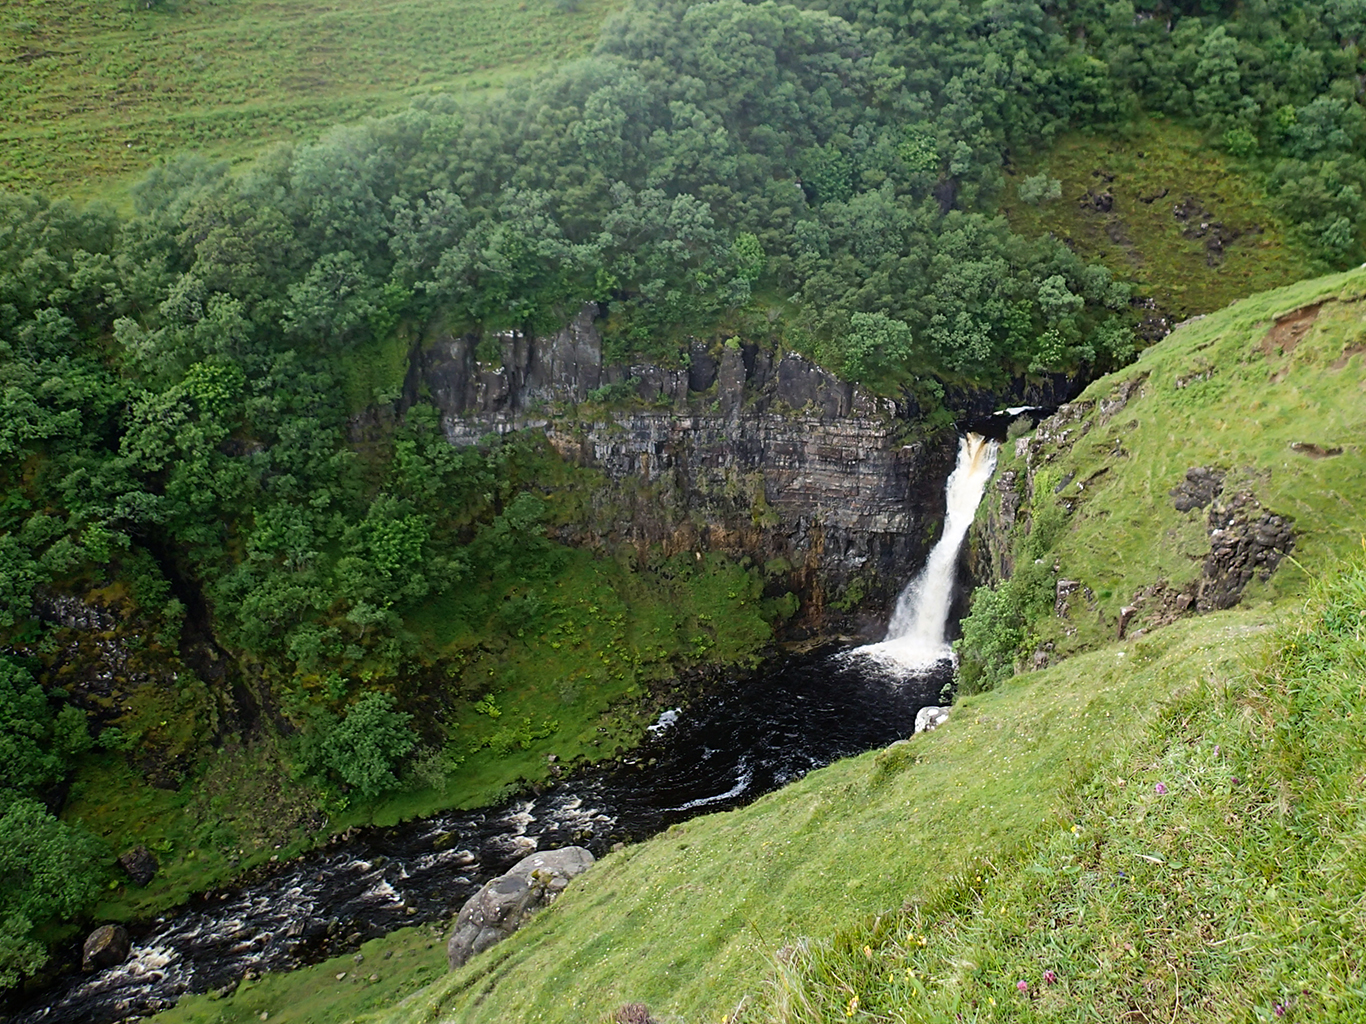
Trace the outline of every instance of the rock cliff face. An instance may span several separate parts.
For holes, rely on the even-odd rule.
[[[443,335],[419,354],[411,382],[424,384],[442,413],[444,430],[453,444],[475,443],[483,434],[542,429],[562,455],[605,474],[589,520],[566,531],[563,539],[615,550],[627,545],[642,551],[722,550],[766,566],[774,596],[790,589],[802,600],[799,627],[871,634],[880,630],[889,603],[908,575],[923,562],[944,515],[943,484],[953,465],[957,442],[950,431],[930,441],[905,442],[911,419],[919,410],[867,394],[792,352],[775,357],[754,345],[729,344],[716,351],[695,344],[687,368],[604,364],[594,307],[588,305],[566,328],[549,338],[503,335],[501,360],[496,366],[476,360],[474,339]]]

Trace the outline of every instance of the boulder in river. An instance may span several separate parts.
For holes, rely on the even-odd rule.
[[[536,912],[556,899],[571,879],[593,865],[594,857],[587,849],[572,846],[552,851],[534,853],[522,859],[505,873],[489,882],[465,903],[458,916],[447,945],[448,959],[451,969],[462,966],[469,958],[509,936]]]
[[[130,952],[131,944],[128,932],[120,925],[106,924],[93,931],[86,939],[83,945],[82,967],[86,970],[114,966],[123,962]]]
[[[145,845],[138,845],[121,855],[118,860],[132,882],[141,887],[146,886],[152,879],[159,868],[158,862]]]

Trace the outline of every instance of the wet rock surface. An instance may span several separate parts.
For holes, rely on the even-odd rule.
[[[439,407],[447,438],[457,444],[473,444],[487,434],[540,428],[567,459],[603,470],[607,479],[584,522],[561,531],[560,541],[607,550],[710,550],[792,567],[769,584],[775,597],[790,589],[801,598],[799,633],[830,629],[830,603],[855,583],[870,607],[889,603],[903,582],[905,567],[923,561],[943,510],[943,484],[956,458],[954,435],[906,444],[906,421],[920,412],[913,404],[874,397],[794,352],[774,353],[752,344],[691,345],[686,369],[604,362],[594,306],[589,303],[567,327],[548,338],[502,335],[499,365],[478,362],[473,337],[446,337],[418,356],[417,374]],[[597,400],[625,397],[634,404],[623,409]],[[860,630],[859,622],[841,622],[841,627]]]
[[[932,706],[923,708],[916,714],[914,733],[920,733],[934,730],[948,721],[951,713],[951,707],[938,707]]]
[[[86,970],[116,966],[126,960],[130,951],[131,940],[128,931],[120,925],[106,924],[94,930],[84,941],[82,949],[82,967]]]

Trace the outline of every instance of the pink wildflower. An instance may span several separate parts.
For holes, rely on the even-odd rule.
[[[1045,983],[1052,985],[1057,979],[1056,973],[1051,968],[1044,971],[1043,976]]]
[[[1157,795],[1166,795],[1167,791],[1167,788],[1164,783],[1158,782],[1155,786],[1155,791]]]
[[[1016,986],[1019,991],[1023,993],[1027,992],[1029,987],[1027,982],[1023,980],[1018,981]]]

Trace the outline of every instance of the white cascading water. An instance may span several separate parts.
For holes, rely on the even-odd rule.
[[[907,669],[924,669],[953,656],[952,648],[944,638],[952,599],[959,552],[995,466],[998,443],[969,432],[961,441],[957,463],[946,484],[946,513],[942,535],[932,550],[923,571],[904,588],[899,596],[885,638],[882,642],[858,648],[856,652]]]

